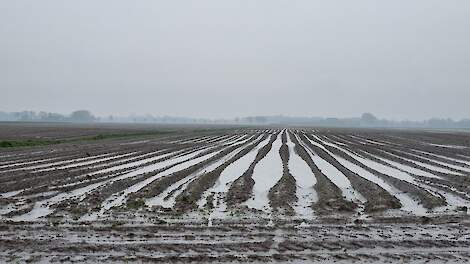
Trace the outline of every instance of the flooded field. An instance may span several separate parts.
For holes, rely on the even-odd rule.
[[[10,127],[0,131],[0,139],[48,138],[54,140],[68,139],[40,146],[0,148],[0,262],[145,262],[228,262],[345,263],[355,262],[388,263],[399,262],[422,263],[437,262],[460,263],[470,259],[470,223],[467,213],[470,202],[470,135],[466,133],[421,131],[267,127],[263,128],[165,128],[165,133],[155,133],[150,129],[114,127],[110,130],[68,128],[59,133],[53,128],[36,129],[36,134],[23,127]],[[77,140],[73,138],[94,136],[98,133],[113,134],[90,140]]]

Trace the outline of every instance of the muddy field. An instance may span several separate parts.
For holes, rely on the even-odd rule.
[[[340,129],[288,128],[192,128],[172,127],[158,128],[161,133],[155,133],[156,127],[65,127],[4,124],[0,126],[0,140],[19,140],[34,138],[73,139],[35,147],[0,148],[0,262],[143,262],[182,263],[231,262],[352,263],[460,263],[470,261],[470,223],[467,213],[470,202],[470,134],[454,132]]]

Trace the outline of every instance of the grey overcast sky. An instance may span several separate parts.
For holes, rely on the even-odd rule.
[[[281,1],[274,0],[128,1],[107,0],[97,1],[1,0],[0,5],[0,111],[41,110],[66,113],[85,108],[99,115],[118,114],[146,114],[217,118],[253,115],[330,116],[343,117],[357,116],[367,111],[387,119],[421,119],[433,117],[470,118],[470,1],[400,0],[317,1],[313,0]]]

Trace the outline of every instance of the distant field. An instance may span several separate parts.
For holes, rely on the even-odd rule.
[[[241,128],[197,126],[93,125],[14,123],[0,123],[0,141],[14,144],[0,147],[0,261],[26,260],[30,258],[34,261],[116,261],[125,262],[129,256],[134,261],[194,262],[294,261],[298,263],[316,261],[323,263],[347,263],[354,260],[374,262],[407,261],[419,263],[435,259],[447,259],[456,263],[470,259],[470,236],[467,212],[470,205],[470,134],[444,131],[342,129],[312,128]]]

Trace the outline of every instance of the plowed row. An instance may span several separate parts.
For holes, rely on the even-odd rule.
[[[450,214],[464,211],[470,200],[470,151],[465,142],[456,148],[454,142],[447,147],[442,143],[447,134],[430,134],[422,142],[415,138],[413,133],[385,135],[381,133],[319,130],[270,129],[239,131],[235,133],[130,142],[109,142],[105,145],[48,150],[29,155],[23,152],[0,161],[0,182],[2,186],[1,215],[2,219],[33,221],[49,218],[84,220],[101,220],[116,214],[136,213],[151,217],[184,216],[194,212],[200,215],[214,217],[226,219],[235,215],[246,217],[304,217],[295,213],[300,204],[312,211],[311,220],[330,215],[350,214],[363,219],[380,215],[420,215]],[[310,168],[297,175],[291,174],[290,166],[302,166]],[[313,185],[300,187],[295,179],[314,181]],[[299,197],[299,187],[307,195]]]
[[[270,128],[266,129],[239,129],[141,139],[121,139],[10,150],[0,154],[0,215],[2,238],[0,248],[7,252],[0,259],[6,261],[16,247],[26,247],[35,252],[57,252],[49,260],[63,261],[60,252],[83,251],[82,245],[73,239],[100,235],[100,226],[117,234],[116,244],[113,237],[86,243],[98,252],[119,251],[115,246],[141,252],[138,261],[212,261],[211,256],[222,261],[274,260],[319,261],[363,260],[374,261],[400,261],[413,255],[403,248],[386,253],[386,249],[408,241],[405,236],[391,242],[364,229],[359,230],[364,237],[343,237],[344,245],[331,238],[320,244],[313,234],[300,234],[324,225],[334,232],[339,231],[336,224],[356,226],[394,224],[392,237],[405,226],[414,232],[427,233],[417,227],[423,224],[438,224],[436,228],[454,222],[464,224],[470,201],[470,135],[445,132]],[[28,233],[41,232],[50,233],[59,232],[61,226],[71,228],[78,235],[66,238],[68,246],[64,247],[53,237],[41,246],[32,245]],[[455,240],[447,236],[432,243],[423,237],[409,241],[423,248],[439,247],[443,249],[468,247],[467,240]],[[121,243],[128,232],[137,232],[135,241],[145,240],[150,227],[168,233],[169,244],[162,245],[164,237],[149,236],[150,242],[142,242],[139,249]],[[214,242],[208,244],[203,232],[206,228],[216,230]],[[194,250],[186,254],[176,254],[184,242]],[[125,261],[120,254],[108,254],[107,261]],[[457,251],[456,262],[469,255],[466,250]],[[239,234],[246,226],[255,233],[248,237]],[[366,252],[372,243],[381,254]],[[225,240],[223,229],[237,241]],[[79,228],[85,224],[92,230],[84,231]],[[435,252],[436,257],[446,258],[444,253]],[[85,258],[95,262],[98,254]],[[305,230],[298,233],[289,228]]]

